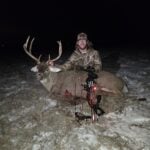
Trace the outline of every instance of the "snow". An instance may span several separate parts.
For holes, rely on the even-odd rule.
[[[74,107],[72,106],[65,106],[65,104],[60,103],[55,99],[51,99],[45,89],[37,81],[28,70],[29,66],[26,66],[22,72],[12,72],[2,75],[4,77],[0,79],[1,86],[0,89],[1,94],[0,101],[0,149],[5,149],[28,150],[26,149],[39,150],[41,149],[46,150],[80,150],[94,150],[92,149],[101,150],[150,150],[150,65],[149,67],[150,61],[148,58],[133,59],[128,55],[125,54],[119,57],[120,68],[117,72],[117,75],[123,78],[128,86],[129,92],[126,96],[126,106],[120,111],[105,114],[99,118],[98,122],[94,123],[90,121],[84,121],[80,124],[76,122],[73,115]]]
[[[43,107],[42,111],[45,111],[49,109],[50,108],[57,106],[57,101],[55,100],[51,100],[53,99],[46,98],[45,101],[46,106]]]

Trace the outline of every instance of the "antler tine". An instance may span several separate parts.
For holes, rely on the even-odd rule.
[[[50,60],[50,53],[48,56],[49,62]]]
[[[38,56],[38,60],[40,63],[41,56],[43,55],[40,54],[39,58]]]
[[[30,38],[30,36],[29,35],[27,39],[26,40],[26,41],[23,46],[24,50],[28,56],[29,56],[33,59],[38,63],[40,63],[41,54],[39,57],[40,58],[36,58],[32,53],[32,48],[33,42],[35,38],[32,39],[29,45],[29,51],[28,49],[28,45]]]
[[[29,51],[32,55],[32,46],[35,39],[36,38],[32,38],[31,42],[30,43]]]
[[[55,61],[59,59],[61,57],[62,53],[62,46],[61,41],[57,41],[57,42],[59,45],[59,55],[55,58],[50,61]]]
[[[30,45],[29,51],[32,55],[32,46],[35,39],[36,38],[32,38]],[[43,55],[40,54],[39,58],[38,56],[38,62],[40,62],[41,56]]]
[[[30,36],[28,36],[26,40],[26,41],[23,46],[27,48],[28,43],[30,38]]]

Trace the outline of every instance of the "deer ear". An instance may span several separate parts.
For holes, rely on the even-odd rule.
[[[38,70],[37,65],[31,68],[32,73],[33,72],[38,72]]]
[[[53,72],[60,72],[61,70],[61,68],[58,68],[53,66],[49,66],[50,71]]]

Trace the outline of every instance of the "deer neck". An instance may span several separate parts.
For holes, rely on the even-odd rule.
[[[55,84],[56,84],[57,78],[57,73],[54,73],[49,71],[47,75],[43,76],[45,77],[40,81],[45,88],[50,92]]]

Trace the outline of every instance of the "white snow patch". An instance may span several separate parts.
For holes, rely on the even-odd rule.
[[[57,106],[57,101],[55,100],[51,100],[53,99],[46,98],[45,101],[45,105],[47,106],[43,106],[42,112],[43,111],[45,111],[49,109],[49,108],[53,108],[53,107]]]
[[[35,144],[32,146],[32,150],[41,150],[41,145],[39,144]]]
[[[29,129],[33,128],[38,124],[34,123],[34,125],[32,122],[28,122],[25,127],[25,129]]]
[[[24,116],[29,112],[34,109],[35,109],[35,106],[31,106],[31,107],[23,109],[23,110],[19,112],[19,115],[18,112],[15,110],[11,110],[13,111],[8,114],[7,115],[9,121],[11,122],[15,121],[20,118]]]
[[[145,110],[140,109],[142,108],[134,107],[134,108],[130,106],[124,110],[122,114],[111,113],[105,116],[108,120],[107,121],[108,128],[104,133],[105,135],[110,136],[114,136],[119,135],[128,142],[134,141],[135,142],[137,147],[141,147],[141,145],[146,147],[150,147],[149,138],[150,140],[150,130],[142,125],[146,124],[145,123],[149,124],[150,122],[150,109],[149,111],[145,109]],[[111,126],[112,123],[110,122],[113,122],[113,126]],[[146,112],[148,113],[145,113]]]
[[[39,134],[34,136],[33,139],[33,141],[40,142],[44,140],[47,140],[48,138],[51,139],[49,137],[55,133],[52,132],[40,132]]]

